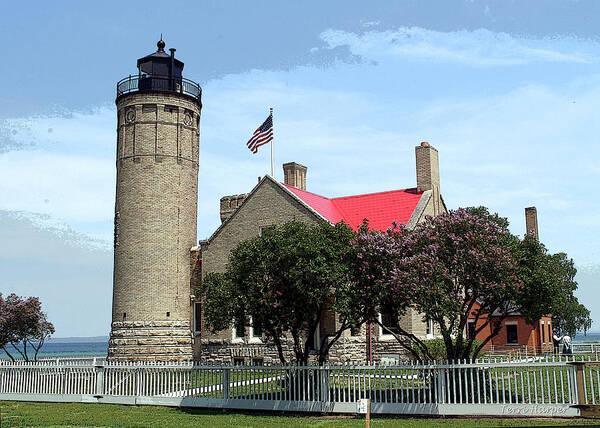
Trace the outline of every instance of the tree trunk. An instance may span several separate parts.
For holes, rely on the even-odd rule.
[[[15,358],[9,353],[6,347],[6,346],[3,345],[2,348],[11,360],[13,362],[15,362]]]

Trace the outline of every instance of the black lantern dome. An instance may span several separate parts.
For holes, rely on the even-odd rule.
[[[157,43],[158,50],[151,54],[137,60],[137,66],[139,71],[140,77],[145,76],[156,76],[173,78],[181,80],[184,63],[174,57],[176,49],[172,48],[170,49],[171,55],[166,54],[164,50],[165,42],[161,38]]]
[[[193,97],[199,102],[201,97],[201,89],[198,84],[182,77],[182,73],[184,66],[183,62],[175,58],[175,48],[169,49],[170,55],[163,51],[166,45],[162,38],[157,43],[157,51],[137,60],[138,76],[136,77],[131,76],[120,81],[117,85],[117,98],[125,94],[132,92],[176,92]]]

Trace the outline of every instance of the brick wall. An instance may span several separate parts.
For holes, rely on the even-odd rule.
[[[306,181],[307,167],[303,165],[299,164],[295,162],[291,162],[283,164],[284,176],[284,182],[289,185],[297,188],[302,190],[306,190]]]
[[[135,359],[191,359],[191,342],[189,321],[190,301],[190,250],[196,243],[196,234],[200,105],[179,94],[133,93],[120,98],[117,103],[118,118],[117,137],[117,182],[115,212],[115,242],[112,327],[108,358]],[[162,334],[169,328],[172,334]],[[157,352],[159,345],[165,352]]]
[[[543,317],[539,320],[531,324],[526,321],[524,317],[516,315],[506,317],[502,324],[502,328],[497,336],[493,337],[485,348],[489,350],[493,347],[495,350],[502,351],[518,350],[523,351],[525,346],[529,352],[542,352],[551,351],[553,347],[552,336],[552,321],[551,317]],[[518,342],[517,344],[508,344],[507,325],[516,325]],[[482,341],[491,334],[492,330],[490,324],[476,336],[478,340]],[[482,326],[486,318],[478,320],[477,327]],[[543,336],[541,331],[542,327],[544,330]],[[550,331],[547,330],[550,325]]]
[[[440,183],[439,164],[438,151],[427,142],[422,142],[421,145],[415,147],[416,172],[417,186],[417,190],[421,192],[429,190],[432,190],[432,205],[433,215],[437,215],[444,211],[442,201],[441,203]]]
[[[539,238],[538,229],[537,212],[536,207],[525,207],[526,229],[526,233],[538,239]]]

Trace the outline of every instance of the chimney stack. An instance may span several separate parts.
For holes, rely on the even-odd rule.
[[[423,192],[431,189],[434,203],[434,215],[439,214],[441,202],[440,195],[440,185],[439,168],[438,151],[427,142],[421,142],[420,146],[415,146],[416,165],[417,191]]]
[[[306,190],[306,177],[307,167],[303,165],[294,162],[291,162],[283,164],[284,176],[284,180],[285,184],[295,187],[302,190]]]
[[[248,194],[242,194],[238,195],[233,195],[225,196],[220,199],[220,215],[222,223],[240,206]]]
[[[539,239],[538,230],[537,212],[536,207],[525,207],[526,230],[526,234],[533,236],[537,240]]]

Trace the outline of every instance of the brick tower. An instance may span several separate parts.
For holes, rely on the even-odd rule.
[[[164,52],[165,42],[160,39],[157,51],[137,61],[138,74],[121,80],[117,85],[117,150],[116,161],[117,175],[114,230],[114,266],[112,320],[108,354],[111,360],[188,360],[192,358],[190,322],[190,249],[196,244],[197,220],[199,129],[201,106],[201,89],[199,85],[182,77],[183,63],[175,58],[175,49],[170,49],[170,55]]]

